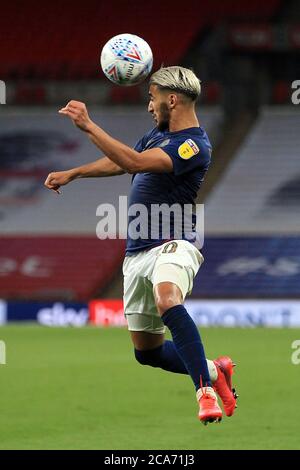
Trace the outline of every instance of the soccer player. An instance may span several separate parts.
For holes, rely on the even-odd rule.
[[[200,81],[191,70],[177,66],[161,68],[150,77],[148,110],[153,116],[156,126],[139,141],[133,149],[110,136],[90,119],[85,104],[77,101],[71,101],[58,112],[69,117],[78,128],[84,132],[106,157],[92,163],[66,171],[50,173],[45,182],[47,188],[59,192],[59,188],[77,178],[113,176],[128,173],[133,174],[129,205],[142,204],[147,210],[147,219],[140,224],[148,227],[147,236],[136,238],[128,231],[126,254],[123,266],[124,282],[124,309],[135,350],[135,357],[139,363],[190,376],[194,384],[199,405],[199,418],[204,424],[221,421],[222,411],[218,403],[216,391],[221,398],[226,415],[231,416],[236,406],[236,395],[232,388],[233,363],[229,357],[223,356],[214,361],[206,360],[203,344],[197,328],[184,306],[184,299],[192,291],[193,280],[203,261],[202,255],[193,242],[194,238],[185,237],[185,231],[179,238],[175,229],[175,219],[170,218],[171,231],[167,239],[163,237],[161,224],[155,236],[151,234],[151,208],[156,204],[178,205],[193,204],[211,160],[211,145],[204,129],[199,124],[195,111],[195,104],[201,90]],[[170,330],[173,341],[167,341],[164,336],[166,326]]]

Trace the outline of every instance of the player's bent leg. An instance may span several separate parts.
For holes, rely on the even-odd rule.
[[[134,347],[135,358],[140,364],[162,369],[173,373],[188,374],[187,370],[182,360],[178,354],[173,342],[165,339],[163,334],[140,331],[130,331],[131,336]],[[228,361],[223,361],[224,357],[214,361],[207,360],[208,368],[214,390],[218,393],[223,403],[224,410],[227,416],[233,415],[232,407],[235,408],[235,396],[227,384],[226,377],[229,381],[229,376]],[[155,323],[157,331],[158,324],[152,320],[150,315],[144,317],[139,315],[138,319],[132,322],[132,316],[129,323],[149,330]]]
[[[147,272],[142,271],[143,266],[136,268],[137,260],[130,259],[131,263],[127,262],[124,268],[124,311],[135,347],[135,354],[136,358],[140,364],[157,367],[173,372],[184,374],[188,373],[186,366],[178,352],[173,341],[164,341],[164,336],[165,326],[158,312],[153,293],[153,285],[158,284],[162,281],[174,281],[176,296],[173,291],[170,296],[163,295],[163,302],[161,305],[161,311],[172,308],[183,301],[186,295],[192,289],[192,279],[198,267],[198,261],[196,255],[193,260],[185,255],[181,259],[193,266],[193,270],[179,266],[180,258],[173,264],[165,264],[165,259],[176,254],[164,253],[158,262],[163,261],[163,266],[153,270],[153,276],[147,279]],[[217,376],[216,367],[211,360],[212,367],[210,367],[212,374],[211,380],[215,381]],[[206,411],[206,407],[204,404],[204,419],[202,413],[199,418],[204,421],[206,415],[209,421],[209,415]],[[209,403],[209,400],[203,400],[200,402]],[[197,380],[197,388],[199,388],[199,380]],[[134,260],[134,270],[131,269]],[[177,283],[179,287],[179,292],[176,288]],[[156,267],[160,263],[154,263]],[[203,406],[199,403],[201,410]],[[145,277],[140,275],[145,273]],[[138,277],[135,273],[139,273]]]
[[[165,340],[164,334],[155,334],[138,331],[130,331],[132,341],[134,345],[134,352],[136,360],[142,365],[146,365],[162,369],[170,372],[188,375],[188,372],[182,360],[178,354],[173,341]],[[229,416],[231,415],[232,401],[234,394],[230,387],[230,378],[229,362],[223,361],[225,357],[221,357],[214,361],[207,359],[208,370],[214,390],[218,393],[223,403],[225,413]]]
[[[163,334],[154,334],[142,332],[137,332],[131,331],[131,337],[135,348],[134,352],[136,360],[142,365],[146,365],[163,369],[170,372],[184,374],[188,374],[184,364],[178,355],[176,350],[172,341],[165,340]]]
[[[214,389],[212,388],[203,346],[197,327],[182,304],[184,298],[186,293],[179,287],[181,284],[179,279],[178,282],[179,286],[176,283],[176,270],[181,267],[174,266],[174,282],[160,282],[154,285],[154,295],[157,308],[165,325],[168,327],[171,333],[175,347],[195,385],[199,407],[199,419],[205,424],[208,422],[220,421],[222,417],[222,410],[220,409]],[[162,265],[162,275],[156,277],[161,280],[164,272],[166,273],[165,266]]]

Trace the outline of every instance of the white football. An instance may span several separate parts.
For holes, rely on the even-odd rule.
[[[135,35],[126,33],[124,34],[120,34],[110,39],[104,46],[101,53],[101,66],[104,73],[109,80],[116,84],[124,86],[131,86],[141,83],[148,75],[152,69],[153,61],[153,55],[149,44],[143,39]]]

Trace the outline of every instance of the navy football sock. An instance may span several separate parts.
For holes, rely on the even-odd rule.
[[[204,350],[198,330],[194,322],[191,318],[183,305],[177,305],[167,310],[161,317],[163,322],[169,329],[171,333],[175,347],[195,385],[197,391],[200,387],[200,376],[202,380],[203,386],[211,386],[211,384]]]
[[[184,374],[188,374],[187,370],[182,360],[178,354],[173,342],[166,340],[164,344],[154,349],[148,350],[135,350],[135,356],[138,362],[144,365],[149,365],[153,367],[158,367],[171,372]]]

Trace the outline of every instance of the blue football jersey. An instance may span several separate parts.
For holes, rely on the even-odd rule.
[[[127,256],[133,255],[143,250],[151,248],[171,239],[187,239],[191,242],[191,237],[185,238],[184,233],[180,235],[174,231],[175,222],[174,217],[169,217],[170,233],[166,238],[163,228],[164,220],[156,219],[158,226],[153,228],[154,220],[152,209],[161,205],[166,205],[170,207],[174,204],[183,208],[184,205],[194,206],[198,191],[210,164],[212,148],[208,137],[203,127],[193,127],[175,132],[161,131],[155,128],[145,135],[135,146],[135,150],[141,153],[146,150],[159,147],[171,157],[173,164],[173,171],[168,173],[156,173],[150,172],[138,173],[133,176],[129,202],[128,229],[126,252]],[[142,204],[145,210],[135,213],[134,209],[136,204]],[[136,229],[133,236],[132,225]],[[196,221],[193,217],[193,228]],[[137,231],[140,235],[136,235]]]

